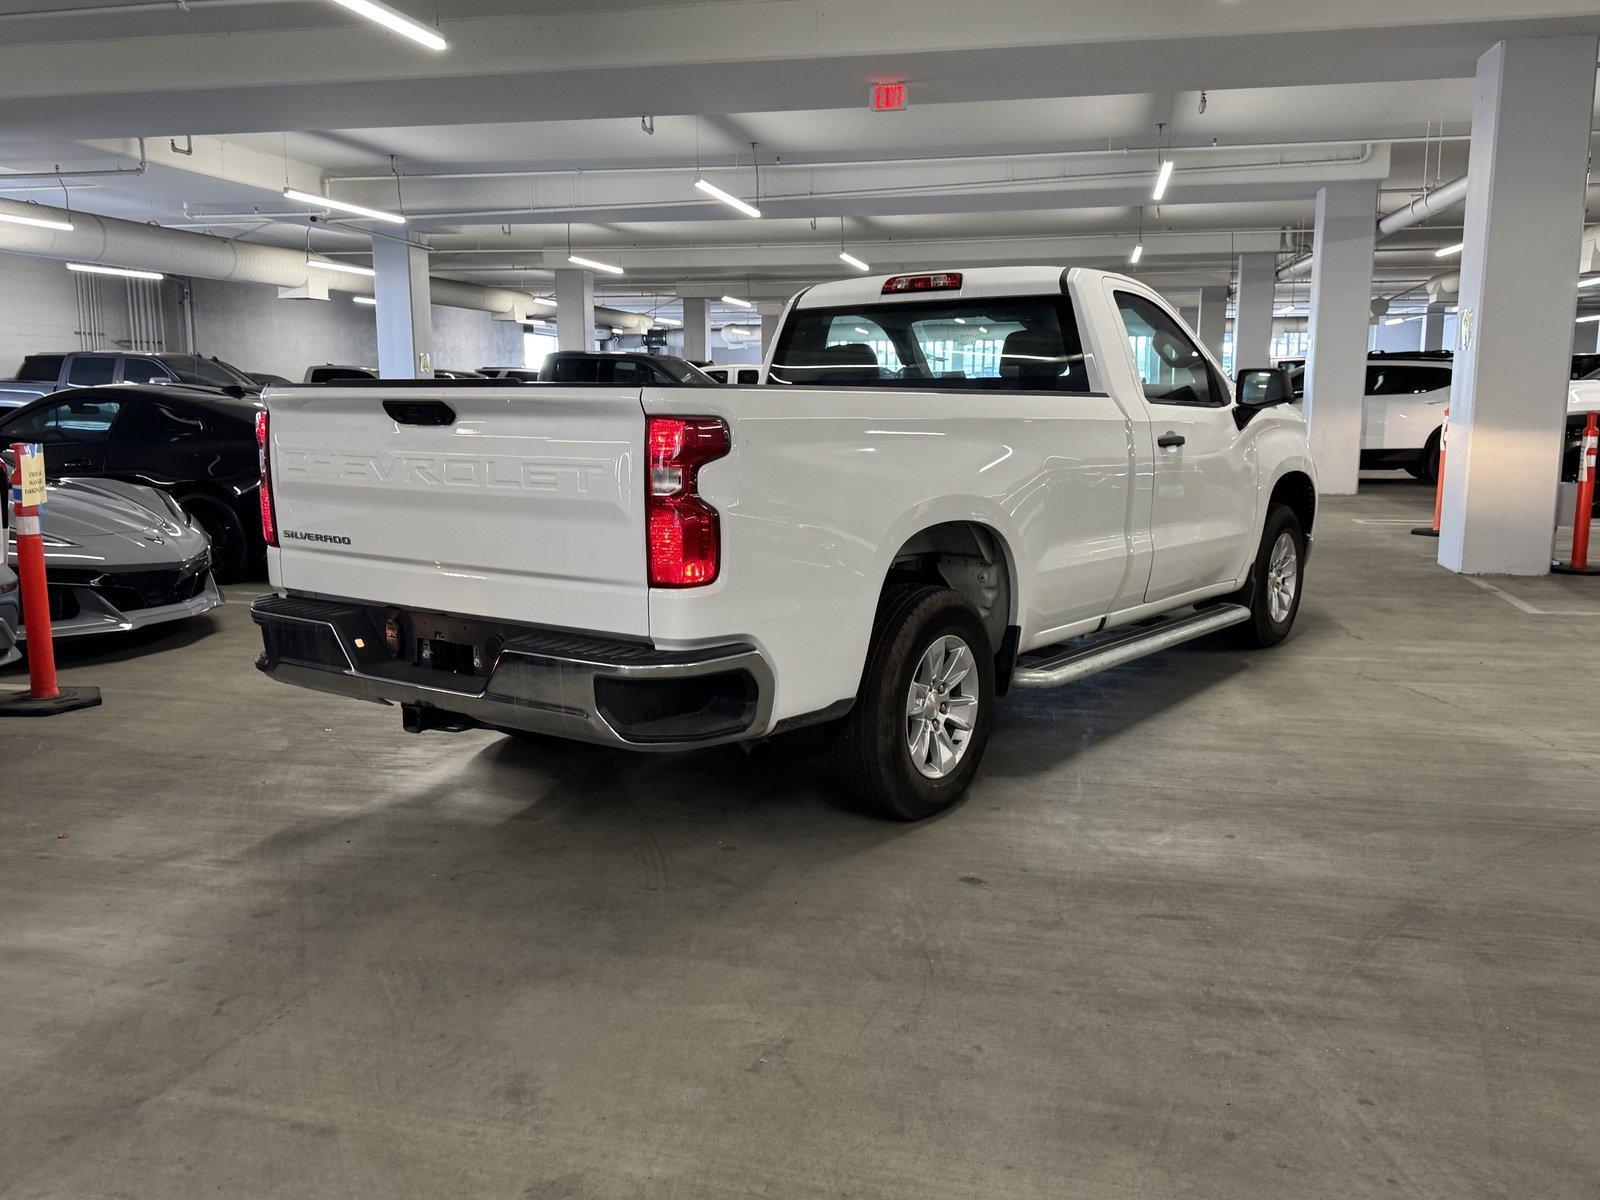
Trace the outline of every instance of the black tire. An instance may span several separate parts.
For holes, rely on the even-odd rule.
[[[1436,430],[1426,442],[1418,470],[1412,472],[1416,478],[1429,485],[1436,485],[1439,473],[1441,438],[1440,431]]]
[[[906,821],[922,820],[953,808],[961,799],[977,771],[991,731],[996,698],[994,652],[979,615],[959,594],[949,588],[925,584],[891,584],[880,601],[858,697],[850,714],[828,728],[829,758],[840,789],[855,803],[879,816]],[[924,657],[937,640],[951,634],[961,639],[972,654],[977,699],[971,728],[950,773],[937,778],[924,774],[914,762],[908,741],[907,708],[913,678]]]
[[[251,546],[241,520],[229,506],[211,497],[196,494],[179,498],[179,504],[208,535],[211,545],[213,575],[218,583],[232,583],[243,579],[251,561]]]
[[[1228,599],[1251,609],[1251,620],[1234,627],[1235,639],[1249,648],[1265,649],[1278,645],[1289,635],[1295,621],[1303,592],[1305,553],[1305,538],[1296,514],[1287,506],[1275,505],[1268,512],[1261,540],[1247,585]],[[1286,614],[1280,618],[1274,617],[1271,590],[1267,584],[1272,556],[1279,539],[1286,531],[1292,539],[1294,550],[1294,592]]]
[[[1405,464],[1404,470],[1414,478],[1420,481],[1426,479],[1427,471],[1426,463],[1423,459]]]

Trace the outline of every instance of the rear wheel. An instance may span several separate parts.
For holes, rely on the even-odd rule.
[[[1292,510],[1282,505],[1275,505],[1269,511],[1249,582],[1229,599],[1250,608],[1250,620],[1234,628],[1243,644],[1255,648],[1269,648],[1280,643],[1288,636],[1298,612],[1303,582],[1305,539],[1298,519]]]
[[[213,573],[218,583],[233,583],[244,577],[250,558],[250,547],[241,521],[231,508],[219,501],[205,495],[193,495],[180,498],[179,505],[206,533],[210,541]]]
[[[931,584],[892,585],[880,603],[860,689],[852,712],[829,728],[830,758],[840,788],[855,802],[878,815],[908,821],[924,819],[951,808],[961,799],[977,770],[991,730],[995,697],[994,653],[978,613],[956,591]]]
[[[1416,478],[1430,485],[1437,484],[1439,474],[1441,435],[1437,429],[1430,437],[1425,445],[1421,460],[1416,469],[1408,468]]]

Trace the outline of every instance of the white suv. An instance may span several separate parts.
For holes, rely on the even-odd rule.
[[[1363,408],[1360,465],[1363,470],[1403,469],[1418,479],[1432,484],[1437,478],[1440,438],[1444,410],[1449,401],[1452,378],[1452,354],[1448,351],[1374,352],[1369,354]],[[1303,395],[1303,366],[1292,373],[1296,396]]]

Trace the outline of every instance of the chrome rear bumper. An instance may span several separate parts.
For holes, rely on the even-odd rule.
[[[482,673],[457,673],[420,664],[413,647],[402,659],[386,649],[383,608],[347,601],[272,595],[252,604],[252,617],[262,630],[264,646],[257,668],[275,679],[315,690],[403,707],[407,730],[481,728],[525,731],[646,751],[679,750],[748,739],[766,733],[772,708],[773,680],[769,665],[754,647],[739,643],[676,652],[605,636],[501,626],[474,619],[408,613],[401,616],[413,625],[435,619],[469,631],[484,658]]]

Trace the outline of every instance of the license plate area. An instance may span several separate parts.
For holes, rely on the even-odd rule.
[[[398,615],[402,655],[415,667],[445,675],[483,680],[490,676],[503,646],[503,638],[485,630],[481,624],[434,613],[408,612]]]

